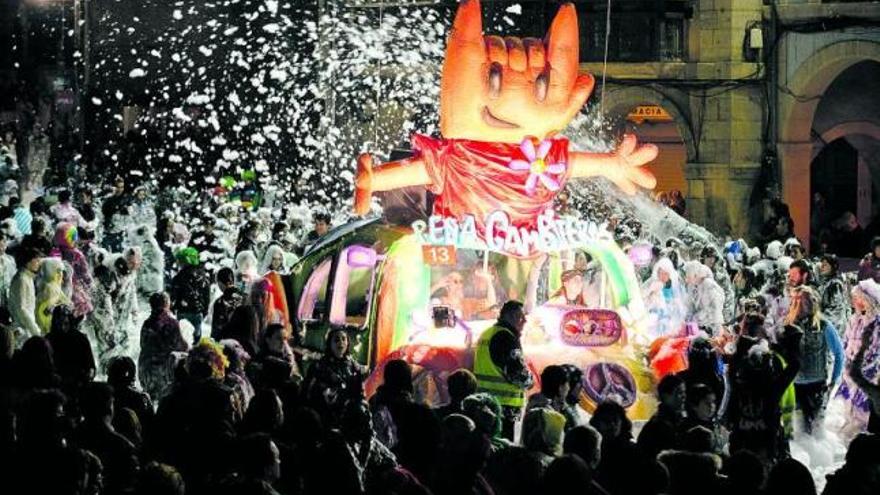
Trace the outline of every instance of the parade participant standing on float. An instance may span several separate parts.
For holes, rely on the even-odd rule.
[[[646,308],[650,315],[649,329],[651,329],[653,338],[660,337],[677,332],[681,329],[686,317],[688,303],[687,294],[681,282],[679,274],[669,258],[663,257],[656,262],[653,268],[651,276],[644,286],[643,292]]]
[[[500,316],[496,324],[483,332],[477,344],[474,360],[474,373],[477,379],[478,391],[492,394],[502,406],[503,416],[503,436],[513,441],[514,424],[520,417],[525,401],[525,393],[533,384],[533,379],[525,362],[520,338],[526,319],[521,302],[508,300],[501,309]]]

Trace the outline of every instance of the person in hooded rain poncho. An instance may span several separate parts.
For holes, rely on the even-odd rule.
[[[77,247],[78,235],[77,227],[69,223],[59,223],[56,229],[54,240],[55,247],[52,254],[59,257],[72,267],[73,272],[72,279],[72,292],[71,296],[75,317],[82,317],[91,312],[93,308],[90,295],[92,283],[92,279],[86,257]]]
[[[96,264],[94,271],[95,282],[92,291],[92,300],[95,308],[86,318],[83,324],[83,332],[90,336],[95,348],[99,370],[106,370],[109,363],[113,358],[121,354],[120,350],[128,348],[128,332],[121,332],[116,323],[117,308],[114,304],[118,285],[117,278],[111,269],[103,264]]]
[[[820,257],[818,268],[819,273],[818,278],[819,284],[817,288],[820,298],[820,309],[822,313],[835,327],[842,336],[845,330],[851,313],[850,308],[850,300],[844,279],[840,276],[837,256],[829,253]]]
[[[164,290],[165,262],[164,254],[157,241],[152,227],[142,225],[129,232],[129,238],[131,245],[140,248],[142,257],[142,263],[137,274],[137,288],[143,294],[149,295]]]
[[[724,300],[724,290],[715,282],[711,269],[696,260],[685,263],[686,282],[690,295],[690,301],[689,320],[694,321],[700,328],[705,330],[711,335],[717,335],[720,331],[724,322],[723,314]]]
[[[242,251],[237,254],[235,258],[235,273],[239,289],[245,293],[249,293],[251,285],[256,281],[260,279],[258,263],[256,256],[252,251]]]
[[[286,274],[285,259],[286,254],[280,246],[276,244],[268,246],[260,264],[259,273],[264,275],[271,271],[281,274]]]
[[[42,264],[36,283],[36,307],[35,318],[43,334],[47,334],[51,328],[53,311],[56,306],[72,304],[70,300],[63,290],[65,263],[58,258],[46,258]]]
[[[649,332],[653,338],[677,332],[685,321],[688,305],[688,296],[681,282],[679,274],[669,258],[662,257],[654,265],[651,276],[644,285],[642,290],[646,308],[649,314]]]
[[[880,285],[870,279],[865,279],[852,289],[852,303],[855,311],[849,320],[844,335],[844,350],[847,369],[851,368],[855,357],[862,345],[863,335],[869,335],[868,340],[869,344],[865,351],[861,372],[868,380],[875,381],[880,372]],[[867,428],[871,407],[867,396],[853,380],[849,373],[845,373],[835,398],[843,402],[846,415],[842,433],[846,439],[850,439]]]
[[[137,274],[142,262],[140,250],[136,247],[128,247],[123,254],[115,260],[113,266],[118,283],[117,292],[114,302],[117,313],[116,323],[120,330],[127,335],[136,335],[140,322],[139,316],[140,310],[137,289]],[[125,349],[126,354],[129,349]]]
[[[13,278],[16,272],[16,266],[14,258],[10,255],[6,253],[7,246],[10,239],[4,232],[0,232],[0,306],[7,306],[8,302],[8,292]]]
[[[717,248],[711,245],[703,248],[701,252],[701,262],[711,270],[715,281],[723,291],[724,297],[724,301],[722,311],[724,322],[732,322],[735,316],[735,293],[733,284],[727,270],[725,262]]]
[[[134,190],[134,194],[129,209],[129,214],[132,224],[136,226],[141,226],[143,225],[152,226],[156,225],[157,217],[153,201],[148,197],[146,187],[140,186]]]

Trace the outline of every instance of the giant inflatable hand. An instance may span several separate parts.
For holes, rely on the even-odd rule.
[[[444,214],[482,213],[505,204],[519,209],[521,218],[514,220],[521,225],[551,204],[556,192],[572,177],[605,176],[626,192],[632,194],[640,187],[653,188],[656,182],[652,174],[641,166],[656,158],[657,148],[653,144],[638,146],[634,136],[625,136],[615,152],[602,154],[568,151],[568,141],[555,137],[576,115],[592,92],[594,80],[591,75],[578,73],[579,34],[574,4],[564,4],[556,15],[546,39],[483,36],[479,0],[463,0],[457,13],[448,43],[441,81],[440,122],[442,141],[417,135],[413,139],[416,156],[376,166],[369,154],[358,157],[354,212],[363,215],[369,210],[372,193],[419,185],[426,186],[440,198],[447,197],[434,205]]]

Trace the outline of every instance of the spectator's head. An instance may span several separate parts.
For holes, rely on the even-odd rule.
[[[471,437],[472,433],[476,431],[476,425],[471,419],[462,414],[453,413],[444,418],[441,424],[442,436],[441,442],[443,450],[447,452],[461,452],[465,444]]]
[[[684,264],[685,280],[688,285],[699,285],[704,279],[713,277],[711,270],[705,265],[696,261],[689,261]]]
[[[553,410],[545,408],[532,409],[526,413],[522,428],[522,445],[530,451],[541,453],[550,456],[558,456],[561,452],[564,427],[566,419],[563,415]]]
[[[200,254],[198,250],[192,247],[187,247],[177,251],[175,254],[175,258],[179,264],[183,267],[188,266],[198,266],[200,263]]]
[[[742,449],[736,452],[731,455],[725,464],[725,468],[729,483],[732,489],[730,493],[751,494],[760,493],[760,489],[764,484],[766,474],[764,465],[760,458],[749,450]]]
[[[73,331],[78,325],[78,320],[73,313],[72,308],[66,305],[57,305],[52,311],[52,318],[50,328],[50,333],[60,333],[64,334]]]
[[[113,184],[114,188],[113,192],[115,196],[116,195],[122,195],[125,191],[125,182],[121,177],[117,176],[114,180]]]
[[[737,272],[734,277],[733,282],[737,289],[742,292],[754,289],[756,284],[756,273],[752,268],[743,266]]]
[[[714,453],[714,448],[715,440],[713,432],[707,428],[702,426],[695,426],[688,430],[683,437],[682,442],[682,446],[686,451],[698,453]]]
[[[143,428],[140,419],[135,411],[127,407],[123,406],[115,409],[112,420],[112,424],[115,430],[120,434],[137,446],[143,445]]]
[[[833,254],[825,254],[820,257],[819,270],[820,274],[824,277],[829,277],[833,276],[837,274],[839,269],[839,264],[837,256]]]
[[[60,391],[53,390],[39,390],[30,395],[25,404],[25,413],[20,418],[20,441],[24,444],[50,446],[55,447],[60,446],[68,434],[70,425],[65,415],[65,409],[66,398]]]
[[[601,459],[601,445],[602,437],[596,429],[588,425],[580,425],[569,430],[565,435],[563,446],[563,452],[566,454],[574,454],[584,461],[591,470],[595,470],[598,466]]]
[[[35,274],[38,272],[41,265],[44,254],[35,248],[26,246],[18,250],[15,255],[16,266],[17,266],[19,270],[26,269]]]
[[[524,326],[526,319],[522,303],[514,300],[510,300],[505,302],[501,309],[498,321],[517,333],[521,332]]]
[[[859,282],[851,291],[851,300],[853,307],[857,313],[867,315],[875,315],[880,313],[880,284],[878,284],[871,279],[867,279]]]
[[[323,236],[329,231],[330,225],[330,215],[326,213],[316,213],[313,217],[315,227],[315,231],[319,236]]]
[[[229,362],[229,367],[228,372],[242,373],[251,359],[250,355],[244,348],[241,343],[233,339],[225,339],[218,342],[223,346],[223,350]]]
[[[56,368],[55,367],[52,347],[46,338],[39,336],[34,336],[27,339],[20,350],[15,355],[15,359],[19,367],[19,378],[25,382],[37,388],[47,388],[54,385]]]
[[[115,390],[127,388],[133,386],[137,376],[136,371],[136,365],[133,359],[127,356],[117,356],[110,359],[107,368],[107,381]]]
[[[61,249],[76,249],[79,238],[77,226],[71,223],[63,222],[57,225],[56,228],[54,238],[54,245]]]
[[[876,236],[878,237],[874,237],[871,241],[871,252],[875,258],[880,258],[880,236]]]
[[[11,328],[11,318],[8,309],[4,306],[0,306],[0,362],[7,362],[11,360],[15,349],[15,345],[13,332]]]
[[[628,440],[632,438],[632,423],[627,416],[624,408],[617,402],[607,400],[599,403],[589,422],[590,426],[594,427],[601,435],[604,441],[609,442],[612,440],[621,439]]]
[[[698,336],[691,341],[687,353],[689,367],[701,370],[711,370],[713,373],[717,365],[717,353],[711,341],[707,338],[702,336]]]
[[[752,311],[748,311],[741,317],[739,328],[739,335],[754,338],[766,338],[765,319],[761,314]]]
[[[280,479],[280,454],[277,447],[269,435],[262,433],[248,435],[240,439],[238,452],[240,461],[241,473],[248,478],[261,480],[272,483]]]
[[[283,221],[279,221],[274,223],[272,231],[272,238],[278,240],[282,239],[285,236],[289,229],[289,227],[287,223]]]
[[[787,216],[782,216],[778,218],[775,228],[775,232],[776,236],[781,237],[786,237],[791,235],[793,231],[793,219]]]
[[[809,265],[806,260],[800,259],[791,263],[788,270],[788,287],[799,287],[809,283],[810,269]]]
[[[786,240],[784,244],[784,254],[790,257],[795,260],[802,260],[805,256],[805,250],[798,240],[799,239],[793,237]]]
[[[668,374],[661,379],[657,387],[659,400],[661,405],[669,410],[683,413],[686,400],[686,390],[684,381],[676,374]]]
[[[244,416],[241,427],[242,431],[246,433],[263,433],[271,435],[279,431],[284,421],[284,417],[281,400],[273,389],[264,389],[256,393],[250,402]]]
[[[281,355],[284,351],[286,341],[285,328],[283,325],[274,323],[267,326],[261,334],[260,348],[276,355]]]
[[[216,280],[218,285],[224,290],[235,285],[235,280],[234,273],[232,269],[228,267],[224,267],[217,271]]]
[[[170,309],[170,298],[167,293],[163,292],[159,292],[151,294],[149,301],[151,312],[153,315],[159,314]]]
[[[354,399],[347,402],[342,416],[341,427],[344,436],[351,441],[358,441],[367,440],[373,437],[373,428],[371,412],[367,403],[361,399]]]
[[[71,193],[69,190],[66,189],[62,190],[58,193],[58,201],[62,204],[69,203],[71,199]]]
[[[800,462],[792,458],[788,458],[780,461],[771,469],[768,477],[765,492],[769,494],[780,494],[789,493],[801,495],[816,495],[816,487],[812,476],[809,470]]]
[[[583,387],[582,381],[583,377],[583,371],[578,366],[571,364],[563,364],[562,366],[566,373],[569,387],[568,393],[565,399],[567,403],[573,406],[578,405]]]
[[[569,389],[568,375],[563,367],[558,365],[549,365],[541,372],[541,393],[550,400],[563,400],[568,393]]]
[[[383,385],[387,390],[395,392],[413,392],[412,369],[409,363],[401,359],[388,360],[384,367],[383,376]]]
[[[816,290],[808,286],[801,286],[792,291],[791,296],[791,304],[787,318],[785,323],[796,323],[800,321],[809,321],[812,327],[818,327],[820,323],[820,301],[819,296]]]
[[[575,493],[571,488],[576,487],[583,492],[587,493],[586,487],[590,486],[592,482],[592,470],[588,463],[578,456],[566,454],[557,458],[551,462],[544,474],[542,484],[544,488],[543,493],[552,494]]]
[[[185,495],[185,484],[182,476],[174,467],[156,462],[150,462],[141,469],[137,485],[136,484],[135,495]]]
[[[229,362],[225,355],[221,346],[209,338],[201,338],[203,339],[193,346],[187,356],[186,364],[188,373],[191,378],[197,380],[217,379],[222,380],[225,376],[225,372]]]
[[[333,357],[337,359],[341,359],[348,356],[350,351],[350,341],[348,333],[344,329],[338,328],[329,330],[325,340],[325,355]]]
[[[850,467],[859,468],[868,468],[876,470],[880,470],[880,436],[870,433],[861,433],[854,438],[850,445],[846,454],[846,465]]]
[[[687,409],[688,415],[702,422],[708,422],[714,419],[716,411],[717,397],[711,388],[706,385],[698,382],[687,390]]]
[[[497,399],[489,393],[476,393],[466,397],[462,404],[462,412],[474,422],[478,431],[490,438],[494,438],[500,435],[502,430],[502,412],[501,407]]]
[[[713,246],[709,245],[704,247],[701,251],[700,256],[700,261],[706,266],[711,269],[715,270],[715,265],[719,259],[719,254],[717,249]]]
[[[475,375],[467,369],[461,368],[450,374],[447,379],[447,389],[452,403],[460,403],[468,396],[477,392],[477,383]]]
[[[87,421],[93,421],[97,422],[104,421],[108,422],[112,419],[114,411],[114,396],[112,387],[109,384],[100,382],[92,382],[84,386],[80,395],[80,407],[84,416]]]

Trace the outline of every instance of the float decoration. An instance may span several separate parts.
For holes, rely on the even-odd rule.
[[[573,4],[562,4],[545,39],[483,36],[480,2],[476,0],[465,0],[460,4],[448,42],[441,78],[440,105],[440,139],[417,134],[411,139],[416,155],[407,159],[374,165],[371,155],[363,154],[358,158],[354,211],[361,216],[369,211],[372,193],[412,186],[424,186],[435,195],[433,214],[456,218],[474,215],[477,236],[486,236],[485,219],[495,210],[505,210],[515,230],[535,228],[540,216],[551,207],[558,191],[572,178],[605,176],[627,193],[633,194],[638,187],[653,188],[657,181],[643,166],[657,156],[657,147],[651,144],[639,146],[634,136],[626,135],[616,150],[610,153],[591,153],[569,150],[569,140],[557,136],[581,109],[592,92],[594,80],[590,74],[579,72],[579,39],[577,15]],[[536,151],[534,139],[540,143]]]

